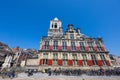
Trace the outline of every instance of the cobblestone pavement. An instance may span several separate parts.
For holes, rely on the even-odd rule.
[[[19,74],[17,78],[12,79],[8,78],[2,79],[0,76],[0,80],[120,80],[120,76],[88,76],[84,75],[80,76],[66,76],[62,75],[54,76],[55,75],[49,76],[46,74],[37,73],[32,76],[28,77],[27,74],[23,73],[22,73],[20,74]]]

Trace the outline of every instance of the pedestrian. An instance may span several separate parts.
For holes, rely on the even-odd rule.
[[[33,74],[32,70],[30,69],[28,72],[28,76],[32,76]]]
[[[14,69],[11,73],[11,78],[14,78],[15,76],[15,71]]]
[[[53,71],[54,75],[57,75],[56,69]]]
[[[48,75],[51,76],[52,70],[51,72],[51,68],[48,68]]]

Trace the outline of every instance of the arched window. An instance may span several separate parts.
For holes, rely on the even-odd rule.
[[[55,23],[55,28],[57,28],[57,23]]]
[[[52,23],[52,27],[53,29],[53,25]]]

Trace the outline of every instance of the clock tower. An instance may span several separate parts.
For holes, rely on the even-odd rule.
[[[61,37],[63,34],[62,23],[57,17],[55,18],[53,19],[55,20],[51,20],[50,23],[50,27],[48,31],[48,36],[59,37]]]

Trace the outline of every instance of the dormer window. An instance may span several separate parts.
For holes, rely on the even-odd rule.
[[[70,34],[70,39],[74,39],[74,34]]]
[[[57,28],[57,23],[55,23],[55,28]]]

